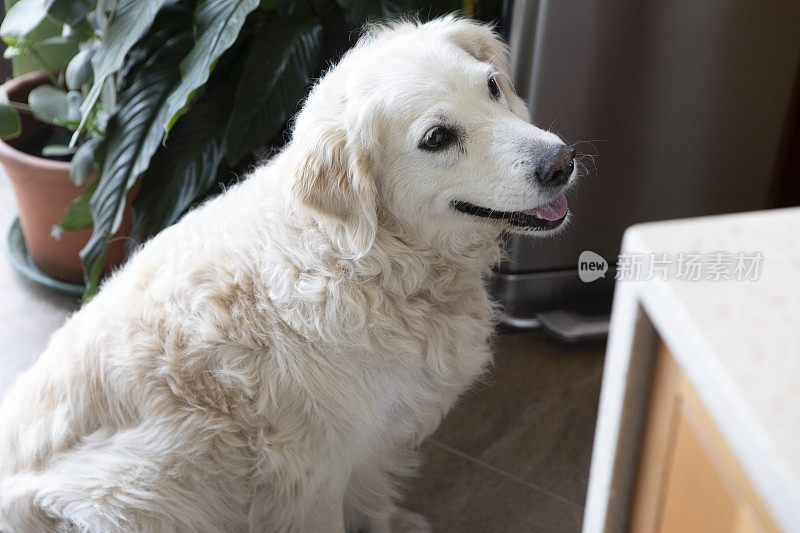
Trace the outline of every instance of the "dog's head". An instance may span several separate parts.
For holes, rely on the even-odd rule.
[[[373,27],[315,87],[296,121],[293,141],[301,157],[294,190],[301,202],[340,227],[355,254],[366,253],[374,240],[381,210],[402,224],[428,235],[458,227],[490,227],[531,234],[553,231],[569,217],[564,192],[576,175],[573,151],[558,136],[530,125],[527,108],[512,87],[506,46],[486,25],[450,16],[422,24],[408,22]]]

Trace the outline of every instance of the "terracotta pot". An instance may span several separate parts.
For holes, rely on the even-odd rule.
[[[48,126],[22,113],[23,135],[9,142],[0,140],[0,162],[11,180],[18,207],[22,232],[29,252],[35,264],[45,273],[52,278],[73,283],[83,283],[83,275],[79,252],[91,237],[92,229],[64,232],[58,240],[51,235],[52,228],[57,225],[66,213],[68,205],[80,195],[90,180],[81,187],[74,185],[69,176],[70,163],[42,158],[27,154],[16,148],[46,133]],[[129,195],[121,227],[108,249],[104,274],[124,260],[124,238],[130,234],[132,223],[131,203],[135,193]],[[33,88],[50,82],[44,72],[34,72],[8,81],[3,86],[12,101],[27,103],[28,94]]]

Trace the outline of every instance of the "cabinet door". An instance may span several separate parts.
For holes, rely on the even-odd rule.
[[[630,530],[635,533],[644,532],[674,533],[713,532],[751,533],[778,531],[732,454],[664,344],[660,345],[657,358],[630,523]]]

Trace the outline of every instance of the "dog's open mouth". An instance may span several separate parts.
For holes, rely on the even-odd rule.
[[[562,194],[551,202],[528,210],[508,212],[495,210],[475,205],[468,202],[454,201],[452,205],[457,210],[475,216],[507,220],[511,225],[527,229],[538,230],[550,230],[559,227],[567,217],[568,206],[566,197]]]

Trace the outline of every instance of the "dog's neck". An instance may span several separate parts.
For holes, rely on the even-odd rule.
[[[500,229],[490,225],[480,225],[446,226],[437,224],[436,221],[416,227],[412,227],[389,221],[382,221],[379,225],[379,233],[385,233],[388,238],[393,238],[399,241],[415,255],[421,255],[437,263],[446,264],[469,271],[484,271],[500,260],[500,248],[499,243]]]
[[[450,286],[456,288],[481,284],[481,277],[500,261],[502,255],[500,241],[500,229],[492,226],[461,226],[444,229],[439,227],[434,232],[404,225],[384,215],[379,224],[375,245],[364,259],[377,261],[382,265],[391,265],[388,271],[394,275],[384,276],[389,284],[405,287],[402,292],[411,293],[422,286],[431,283],[444,291]]]

